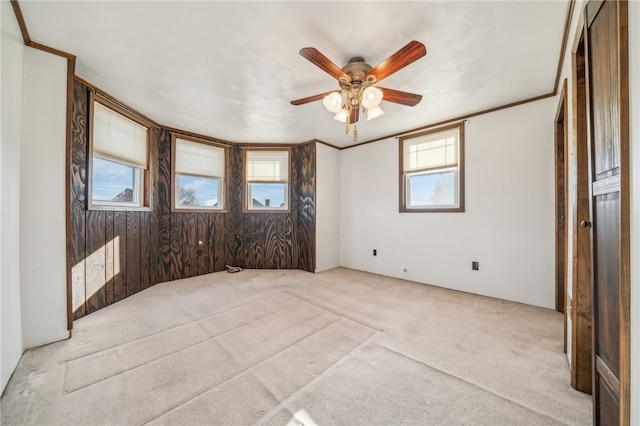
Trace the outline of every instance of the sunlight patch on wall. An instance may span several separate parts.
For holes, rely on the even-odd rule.
[[[117,236],[72,267],[73,312],[77,310],[90,298],[103,288],[107,283],[120,273],[120,237]]]

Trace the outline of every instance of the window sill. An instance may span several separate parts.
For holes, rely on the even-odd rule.
[[[87,209],[89,211],[129,211],[150,212],[154,211],[149,207],[137,207],[115,206],[90,205]]]
[[[245,208],[244,210],[243,208],[243,213],[259,213],[263,214],[268,213],[282,214],[286,214],[291,213],[291,209],[249,209]]]
[[[464,213],[465,211],[464,207],[448,208],[407,208],[401,207],[399,211],[401,213]]]
[[[209,214],[214,213],[219,213],[224,214],[228,213],[228,209],[217,209],[195,208],[172,208],[171,211],[173,213],[205,213]]]

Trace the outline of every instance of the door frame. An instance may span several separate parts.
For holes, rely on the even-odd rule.
[[[568,152],[567,145],[568,138],[567,134],[568,120],[567,91],[567,81],[565,78],[561,91],[557,110],[554,121],[555,163],[555,278],[556,282],[555,291],[555,307],[556,311],[564,313],[565,325],[565,338],[564,347],[565,353],[567,348],[567,335],[566,331],[567,319],[566,306],[567,290],[568,238],[567,215],[567,184],[568,178],[567,168]]]

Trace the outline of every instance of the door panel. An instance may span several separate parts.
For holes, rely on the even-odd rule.
[[[619,192],[612,192],[607,194],[594,197],[594,218],[597,225],[594,229],[594,258],[597,266],[595,280],[597,284],[594,288],[595,312],[595,349],[596,357],[600,359],[615,376],[619,377],[620,370],[619,365],[619,311],[618,307],[619,293],[619,223],[620,201]],[[612,390],[617,394],[618,390]]]
[[[616,53],[617,41],[617,34],[615,30],[615,5],[611,2],[605,2],[589,28],[589,38],[591,65],[591,89],[592,109],[593,149],[597,154],[594,158],[593,164],[594,168],[593,172],[597,179],[608,177],[616,173],[619,167],[619,137],[618,126],[617,57]]]
[[[598,384],[598,393],[600,396],[602,409],[599,412],[597,420],[597,424],[604,425],[616,425],[620,424],[619,411],[617,408],[617,400],[606,385],[604,381],[600,380]]]
[[[626,3],[614,1],[590,1],[586,8],[586,32],[590,137],[589,141],[591,196],[590,200],[593,273],[592,292],[593,297],[594,413],[594,422],[599,425],[627,425],[629,421],[628,391],[629,387],[628,318],[629,276],[624,264],[629,255],[628,240],[628,208],[628,79],[626,41]]]

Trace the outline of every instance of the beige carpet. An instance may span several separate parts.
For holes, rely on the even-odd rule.
[[[586,425],[591,424],[591,397],[569,387],[569,372],[562,346],[563,316],[553,311],[436,288],[341,268],[316,275],[299,271],[249,270],[234,274],[223,272],[158,285],[74,322],[74,338],[26,352],[2,397],[1,425],[81,425],[98,424],[129,425],[271,424],[278,425]]]

